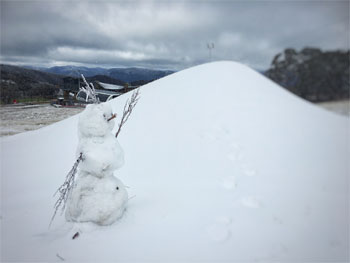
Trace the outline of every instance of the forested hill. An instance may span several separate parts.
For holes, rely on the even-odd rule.
[[[39,71],[37,70],[29,69],[22,67],[2,64],[0,65],[1,73],[1,79],[4,80],[11,80],[16,82],[19,84],[25,85],[29,83],[36,83],[38,82],[54,84],[61,84],[62,82],[63,75],[56,74]]]
[[[63,77],[65,76],[33,70],[15,66],[0,64],[1,80],[1,103],[11,103],[14,99],[29,98],[34,98],[38,97],[43,98],[51,98],[58,90],[59,86],[63,84]]]
[[[275,56],[271,64],[271,68],[265,73],[268,77],[295,94],[310,101],[315,102],[349,99],[350,90],[349,81],[349,63],[350,55],[349,51],[330,51],[324,52],[319,49],[313,48],[305,48],[298,52],[293,49],[287,49]]]

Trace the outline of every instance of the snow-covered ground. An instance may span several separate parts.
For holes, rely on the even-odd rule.
[[[350,101],[348,100],[344,100],[344,101],[326,102],[318,103],[317,105],[321,106],[321,107],[331,111],[334,112],[338,113],[338,114],[350,117]]]
[[[78,115],[38,130],[1,138],[1,232],[1,261],[50,261],[139,262],[208,262],[233,261],[294,262],[349,261],[349,159],[350,155],[349,118],[324,110],[293,95],[256,72],[241,64],[230,62],[217,62],[191,68],[143,86],[139,103],[118,138],[125,152],[125,165],[114,174],[127,185],[130,198],[127,210],[121,220],[111,226],[99,227],[92,224],[65,222],[64,216],[56,218],[49,230],[48,225],[53,212],[53,194],[63,181],[75,160]],[[115,112],[120,114],[129,93],[110,101]],[[78,231],[81,235],[73,241],[72,236]]]
[[[28,131],[35,130],[70,117],[79,113],[84,109],[80,108],[55,108],[47,104],[41,104],[43,105],[19,106],[14,106],[12,105],[0,107],[0,136],[9,136]],[[338,114],[350,117],[350,101],[337,101],[335,102],[331,102],[317,103],[316,105]]]

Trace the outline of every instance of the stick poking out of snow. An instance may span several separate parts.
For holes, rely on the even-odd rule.
[[[81,87],[79,88],[80,90],[85,92],[86,96],[86,102],[88,102],[90,97],[90,100],[92,100],[92,102],[97,104],[100,103],[99,98],[97,97],[95,89],[92,83],[88,83],[85,78],[83,74],[81,74],[81,76],[85,84],[85,87]]]
[[[123,113],[118,129],[118,130],[115,137],[117,138],[120,132],[122,127],[126,122],[131,114],[139,99],[139,89],[135,90],[137,91],[134,91],[130,99],[127,100],[124,106]]]
[[[52,223],[56,215],[56,214],[60,207],[61,207],[63,213],[69,195],[74,185],[75,177],[79,163],[83,160],[82,152],[67,175],[65,180],[63,184],[57,189],[54,195],[54,196],[58,193],[60,193],[60,195],[54,206],[55,210],[50,222],[49,227]]]

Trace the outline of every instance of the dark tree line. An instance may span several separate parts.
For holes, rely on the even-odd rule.
[[[58,86],[62,84],[62,77],[58,75],[51,74],[9,65],[0,65],[0,71],[1,79],[0,88],[1,94],[0,92],[1,103],[11,103],[15,100],[37,98],[45,99],[49,99],[54,98],[58,91]]]
[[[54,98],[58,91],[57,87],[51,84],[47,83],[35,83],[29,84],[25,86],[18,85],[17,83],[6,82],[2,81],[1,86],[1,102],[5,104],[11,103],[15,100],[24,99],[32,99],[37,98],[46,99],[50,99]]]
[[[349,51],[331,51],[323,52],[319,49],[313,48],[305,48],[299,52],[293,49],[287,49],[283,52],[276,55],[271,64],[271,68],[265,73],[268,77],[287,89],[303,98],[313,102],[329,101],[334,100],[348,99],[350,90],[349,83],[349,63],[350,55]]]

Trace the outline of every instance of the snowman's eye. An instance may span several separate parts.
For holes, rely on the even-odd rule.
[[[103,114],[103,117],[106,118],[106,116],[107,115]]]
[[[119,190],[119,187],[117,185],[116,190]]]

